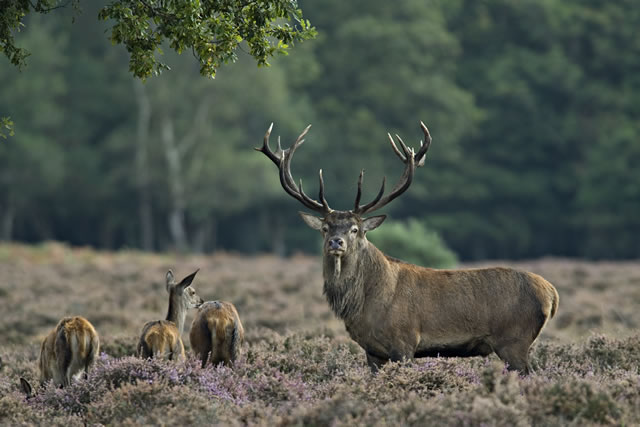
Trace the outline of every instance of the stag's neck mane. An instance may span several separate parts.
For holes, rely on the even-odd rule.
[[[187,312],[187,307],[183,304],[181,302],[178,296],[172,293],[170,294],[168,312],[165,320],[175,323],[180,335],[182,335],[185,320]]]
[[[340,257],[325,254],[323,258],[324,294],[332,310],[338,317],[347,322],[356,320],[361,313],[365,305],[367,296],[373,292],[379,278],[382,265],[388,262],[382,252],[365,239],[361,247],[344,256]]]

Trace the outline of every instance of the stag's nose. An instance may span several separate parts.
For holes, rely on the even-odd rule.
[[[344,239],[340,238],[334,238],[329,240],[329,247],[331,250],[342,249],[344,248],[344,243],[345,245]]]

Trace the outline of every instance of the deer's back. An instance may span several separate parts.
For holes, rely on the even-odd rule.
[[[63,376],[63,372],[58,372],[61,366],[72,369],[72,375],[81,368],[93,362],[99,351],[99,337],[93,325],[86,319],[80,316],[62,318],[55,328],[46,336],[41,345],[40,363],[41,381],[43,382],[55,377]]]
[[[177,351],[179,357],[184,352],[179,332],[174,322],[163,320],[149,321],[143,326],[139,346],[139,352],[142,357],[164,356],[168,356]]]
[[[491,268],[448,270],[431,269],[403,264],[398,266],[397,285],[394,295],[395,302],[392,306],[393,315],[406,319],[410,318],[419,319],[420,325],[415,325],[421,330],[428,330],[434,333],[445,331],[449,338],[459,330],[462,336],[470,332],[481,335],[494,333],[498,330],[503,331],[509,327],[523,325],[536,325],[544,323],[546,319],[554,314],[557,307],[558,298],[555,288],[539,275],[508,268]]]
[[[204,354],[211,352],[211,357],[214,362],[223,361],[227,362],[234,359],[237,348],[241,343],[244,337],[244,330],[235,307],[232,303],[224,301],[208,301],[201,305],[192,324],[190,332],[190,340],[192,347],[196,353]]]

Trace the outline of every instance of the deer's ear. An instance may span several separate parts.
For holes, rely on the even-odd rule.
[[[183,289],[183,290],[190,285],[193,281],[196,275],[199,271],[199,269],[197,269],[197,270],[188,276],[183,279],[182,280],[177,286]]]
[[[321,230],[322,226],[323,226],[323,222],[322,218],[317,217],[313,215],[308,214],[304,212],[299,212],[300,215],[306,224],[313,229],[317,230]]]
[[[172,270],[168,270],[168,271],[166,274],[166,287],[167,291],[170,291],[171,286],[175,284],[175,279]]]
[[[364,219],[362,223],[363,225],[363,230],[365,233],[369,231],[373,230],[378,227],[383,223],[386,218],[386,215],[380,215]]]

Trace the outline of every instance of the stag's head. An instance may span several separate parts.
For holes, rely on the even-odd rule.
[[[263,146],[255,149],[262,152],[278,166],[281,185],[287,193],[300,202],[307,208],[320,214],[316,216],[304,212],[300,212],[303,219],[308,226],[321,232],[324,238],[323,251],[325,256],[344,257],[354,252],[366,242],[365,233],[376,228],[386,219],[385,215],[366,217],[364,216],[381,208],[406,191],[411,184],[416,167],[424,166],[425,156],[431,142],[431,137],[427,128],[424,123],[420,122],[425,139],[417,153],[406,145],[397,134],[396,137],[400,150],[389,133],[388,135],[392,149],[405,166],[403,175],[389,194],[385,196],[385,179],[383,179],[381,187],[376,197],[370,202],[364,205],[360,205],[364,172],[360,171],[354,209],[347,211],[340,211],[331,209],[324,195],[324,183],[321,168],[319,172],[319,189],[318,200],[311,198],[304,192],[301,179],[297,185],[291,174],[290,166],[295,151],[304,141],[304,137],[310,129],[310,125],[303,131],[290,148],[282,149],[279,137],[277,150],[273,152],[269,146],[269,138],[273,127],[272,123],[264,137]]]

